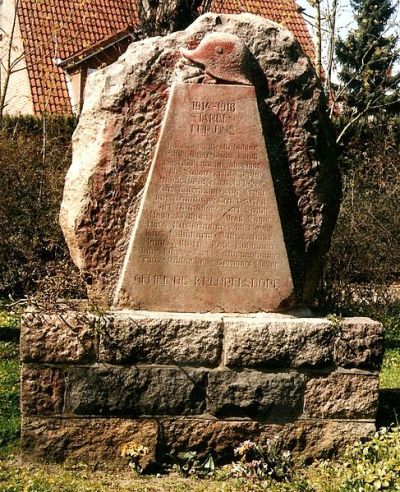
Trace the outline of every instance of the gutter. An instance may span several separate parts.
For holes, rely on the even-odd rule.
[[[76,67],[90,59],[102,53],[120,42],[133,37],[134,30],[127,30],[111,39],[105,44],[98,43],[96,49],[96,44],[92,47],[71,56],[63,60],[64,59],[57,58],[53,59],[54,64],[64,70],[68,70],[72,68]]]

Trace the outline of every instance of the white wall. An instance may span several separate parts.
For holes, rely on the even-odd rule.
[[[17,71],[11,75],[10,81],[6,95],[6,103],[5,114],[13,115],[24,114],[34,114],[30,85],[25,60],[23,57],[15,68]],[[9,44],[15,10],[15,0],[3,0],[0,6],[0,33],[2,38],[0,41],[0,54],[3,64],[7,64],[7,58],[9,50]],[[23,52],[23,48],[19,23],[17,18],[16,27],[13,38],[13,43],[11,53],[11,59],[16,60]],[[0,91],[4,91],[4,81],[5,73],[3,68],[1,68],[1,83]]]

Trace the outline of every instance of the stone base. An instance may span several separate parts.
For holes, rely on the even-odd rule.
[[[99,316],[86,312],[65,311],[60,314],[41,314],[30,310],[23,318],[21,338],[22,380],[22,449],[31,456],[52,461],[61,461],[68,458],[90,461],[118,461],[122,445],[132,441],[149,447],[146,465],[162,460],[162,454],[192,449],[200,453],[211,452],[222,461],[231,460],[234,448],[243,440],[251,439],[262,444],[275,437],[280,445],[305,459],[329,457],[348,444],[374,431],[378,396],[378,372],[383,358],[383,330],[380,324],[366,318],[349,318],[333,323],[326,319],[276,315],[234,315],[131,312],[114,312]]]

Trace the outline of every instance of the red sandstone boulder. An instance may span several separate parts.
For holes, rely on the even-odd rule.
[[[118,61],[90,77],[83,112],[73,140],[73,163],[67,175],[60,220],[73,260],[86,278],[90,300],[106,307],[111,306],[144,186],[157,142],[171,84],[179,76],[181,81],[190,78],[190,68],[180,67],[180,48],[194,48],[206,34],[212,31],[233,33],[244,41],[253,60],[251,79],[255,86],[260,113],[297,303],[306,304],[313,296],[318,279],[323,256],[328,249],[339,206],[340,196],[340,178],[335,156],[334,140],[326,113],[323,91],[311,63],[292,34],[280,25],[251,14],[231,15],[205,14],[184,31],[133,43]]]

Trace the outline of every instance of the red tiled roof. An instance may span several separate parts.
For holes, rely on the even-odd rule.
[[[211,7],[211,11],[221,13],[235,13],[248,12],[259,15],[283,25],[289,29],[295,36],[301,45],[305,53],[312,59],[314,58],[314,48],[310,34],[300,9],[295,0],[212,0]]]
[[[65,75],[62,69],[55,64],[54,59],[67,59],[121,33],[138,22],[137,0],[19,0],[18,12],[32,93],[35,114],[48,113],[71,114],[72,110],[68,93]],[[234,13],[249,12],[263,16],[284,25],[293,32],[308,55],[313,58],[313,46],[309,32],[295,0],[212,0],[211,11],[221,13]]]
[[[75,53],[90,47],[125,30],[130,26],[136,24],[138,19],[135,0],[20,0],[18,9],[19,18],[32,94],[35,113],[39,114],[44,112],[51,113],[71,114],[71,108],[64,71],[55,65],[54,60],[59,58],[63,59],[68,58]]]

